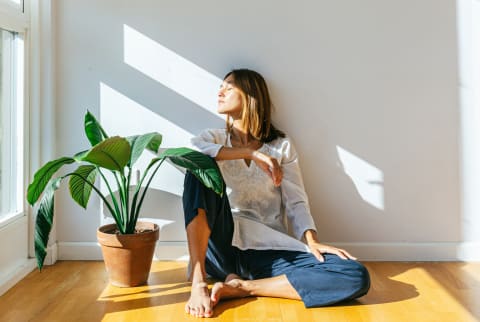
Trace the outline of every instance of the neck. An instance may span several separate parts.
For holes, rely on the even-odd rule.
[[[234,121],[234,123],[232,129],[232,134],[240,143],[245,145],[249,143],[255,139],[248,133],[248,131],[240,126],[239,122]]]

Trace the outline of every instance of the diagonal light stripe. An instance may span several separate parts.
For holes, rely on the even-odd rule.
[[[175,124],[145,107],[104,83],[100,83],[100,122],[109,135],[114,135],[127,136],[147,133],[156,131],[163,135],[161,147],[164,148],[185,146],[190,147],[190,139],[193,135]],[[181,197],[183,190],[183,180],[184,174],[172,165],[166,162],[162,166],[152,182],[151,187],[160,190],[169,192]],[[154,155],[150,152],[144,152],[135,165],[135,169],[145,169]]]
[[[337,147],[337,152],[342,163],[345,172],[352,180],[358,192],[364,201],[381,210],[384,210],[384,176],[382,171],[360,158],[346,150],[338,146]]]
[[[215,115],[220,118],[216,111],[217,101],[217,93],[222,80],[209,72],[141,33],[127,25],[124,25],[124,62],[134,68],[191,101]]]

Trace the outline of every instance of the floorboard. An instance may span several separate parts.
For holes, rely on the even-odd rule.
[[[273,322],[277,321],[366,322],[384,321],[459,322],[480,321],[480,263],[444,262],[439,263],[369,262],[365,264],[371,273],[372,287],[369,293],[358,300],[331,307],[306,309],[300,301],[270,298],[247,298],[221,302],[215,309],[212,321],[264,321]],[[189,285],[186,281],[186,262],[157,261],[153,263],[148,285],[134,288],[117,288],[109,285],[103,262],[81,261],[61,261],[54,265],[46,267],[42,272],[34,271],[0,298],[0,321],[49,321],[83,321],[157,321],[174,322],[199,320],[184,313],[183,307],[189,296]]]

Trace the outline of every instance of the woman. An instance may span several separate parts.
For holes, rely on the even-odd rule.
[[[324,306],[364,295],[368,291],[370,283],[368,271],[345,250],[321,244],[318,240],[315,226],[310,211],[300,172],[297,154],[290,140],[270,123],[272,105],[266,84],[262,76],[256,72],[245,69],[231,71],[226,75],[218,93],[218,112],[227,115],[226,129],[214,129],[206,130],[191,140],[194,146],[217,161],[225,182],[231,192],[221,197],[205,187],[190,173],[186,174],[183,201],[191,267],[190,278],[192,282],[191,296],[185,307],[186,312],[198,317],[212,317],[213,308],[221,299],[250,296],[267,296],[302,300],[306,307]],[[222,281],[214,284],[210,295],[206,281],[207,274]],[[292,234],[288,234],[287,220]]]

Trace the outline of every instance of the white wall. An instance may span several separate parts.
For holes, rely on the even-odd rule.
[[[301,155],[301,164],[314,218],[322,241],[348,246],[365,259],[455,259],[457,246],[463,242],[459,168],[459,108],[456,25],[456,10],[454,1],[301,1],[249,0],[233,3],[222,1],[143,1],[95,0],[81,1],[56,1],[56,48],[57,155],[70,155],[89,146],[82,131],[82,118],[87,107],[100,117],[110,131],[125,134],[155,130],[164,134],[167,146],[188,144],[188,138],[203,128],[222,125],[224,120],[213,114],[216,90],[223,75],[232,68],[246,67],[259,71],[267,78],[276,108],[275,122],[292,137]],[[86,212],[72,203],[64,190],[57,200],[57,236],[61,258],[75,258],[69,252],[77,244],[95,242],[95,231],[100,222],[100,204],[95,198]],[[162,241],[184,241],[185,237],[180,200],[182,176],[173,169],[165,167],[166,181],[157,183],[145,215],[168,220],[161,234]]]

